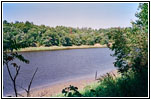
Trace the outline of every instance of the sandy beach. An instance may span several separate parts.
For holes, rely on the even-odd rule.
[[[63,82],[54,84],[54,85],[45,86],[37,89],[32,89],[30,95],[32,97],[46,97],[55,96],[57,94],[61,93],[62,89],[63,89],[69,86],[70,85],[72,85],[78,87],[78,90],[84,88],[85,86],[95,82],[96,82],[98,81],[94,79],[94,76],[93,78],[91,77],[83,79],[77,79]],[[21,94],[25,97],[26,97],[26,93]]]
[[[82,89],[86,86],[91,84],[95,82],[97,82],[99,81],[94,79],[96,78],[92,77],[87,77],[85,78],[79,78],[66,81],[62,82],[59,82],[53,85],[50,85],[35,89],[32,89],[30,95],[32,97],[49,97],[53,96],[54,97],[58,94],[59,94],[63,91],[61,90],[69,86],[70,85],[72,85],[78,87],[78,90]],[[112,71],[108,73],[113,74],[113,72],[116,76],[117,74],[117,70],[112,70]],[[21,94],[25,97],[26,97],[26,93]]]

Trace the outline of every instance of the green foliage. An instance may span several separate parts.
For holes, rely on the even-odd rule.
[[[17,53],[18,52],[13,52],[15,53],[9,53],[11,54],[4,53],[3,56],[3,63],[5,64],[11,61],[12,61],[17,58],[18,59],[23,62],[28,64],[29,62],[29,60],[25,59],[22,55]]]
[[[116,57],[116,62],[113,64],[120,69],[118,70],[123,73],[129,71],[127,70],[132,70],[136,72],[141,72],[142,69],[146,67],[148,67],[148,30],[147,32],[148,28],[148,4],[147,4],[143,3],[145,4],[140,4],[139,9],[140,7],[140,12],[135,15],[138,17],[138,21],[137,19],[136,22],[133,22],[133,27],[131,28],[125,28],[121,29],[121,28],[115,30],[111,30],[108,34],[108,38],[113,41],[112,47],[109,48],[114,51],[116,52],[112,55]]]
[[[140,10],[140,11],[136,13],[136,17],[139,19],[135,21],[137,22],[134,22],[134,24],[140,26],[138,27],[143,29],[143,28],[146,30],[144,31],[148,33],[148,3],[142,3],[140,4],[139,5],[138,10]]]
[[[111,29],[102,29],[96,30],[89,28],[76,28],[60,26],[56,26],[55,28],[42,25],[39,26],[32,23],[28,21],[24,22],[20,22],[16,21],[15,23],[12,22],[10,23],[5,20],[3,22],[3,38],[4,36],[3,42],[4,46],[4,50],[11,50],[12,52],[12,47],[15,51],[18,48],[32,47],[47,46],[45,47],[54,46],[67,46],[78,45],[76,46],[83,45],[93,45],[97,43],[104,42],[104,41],[106,38],[107,37],[105,33],[109,31]]]
[[[26,36],[28,35],[23,32],[25,24],[27,26],[29,27],[27,28],[31,28],[31,26],[32,24],[28,22],[27,21],[24,25],[24,23],[20,22],[22,23],[17,22],[13,24],[11,23],[9,23],[5,20],[3,23],[3,60],[4,64],[6,64],[13,60],[17,58],[18,59],[23,62],[28,63],[29,63],[29,61],[25,59],[22,55],[17,53],[18,52],[12,52],[13,50],[17,50],[21,48],[24,48],[29,46],[29,42],[27,41],[26,41],[28,37]],[[11,53],[7,53],[7,51],[11,51]],[[21,30],[22,28],[23,30]],[[27,29],[26,30],[27,32]]]
[[[77,87],[71,86],[70,84],[70,86],[62,90],[62,92],[64,95],[65,96],[72,97],[73,96],[78,97],[76,96],[81,97],[82,96],[79,92]]]
[[[17,28],[18,26],[16,28],[16,24],[9,23],[5,20],[3,23],[3,49],[4,51],[9,50],[14,51],[12,50],[16,50],[20,48],[28,47],[29,45],[28,41],[26,41],[28,37],[27,37],[26,33],[25,35],[24,33],[21,29]]]

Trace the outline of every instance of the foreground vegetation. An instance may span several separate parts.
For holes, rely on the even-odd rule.
[[[144,69],[142,73],[140,74],[132,72],[128,72],[127,75],[120,75],[116,76],[115,74],[109,73],[99,78],[97,83],[94,83],[85,87],[84,89],[78,91],[78,88],[73,86],[70,86],[66,88],[62,91],[62,94],[58,94],[57,97],[91,97],[147,97],[148,95],[148,80],[147,75],[148,77],[147,69]]]

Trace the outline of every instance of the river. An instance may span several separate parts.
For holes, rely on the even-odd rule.
[[[30,52],[25,52],[21,53],[26,59],[30,60],[30,63],[28,64],[23,63],[17,60],[14,61],[21,66],[21,69],[18,77],[17,78],[17,82],[18,86],[21,86],[25,88],[26,88],[33,74],[38,66],[38,70],[34,79],[31,87],[34,88],[47,85],[54,84],[57,82],[65,81],[66,80],[78,78],[83,77],[95,77],[96,70],[98,75],[101,75],[114,69],[115,69],[114,64],[113,66],[114,58],[109,55],[113,53],[113,52],[107,48],[91,48],[87,49],[76,49],[68,50],[50,51]],[[3,66],[3,95],[6,96],[6,95],[14,93],[11,81],[6,68],[7,67]],[[11,67],[11,71],[14,72],[13,67]],[[18,87],[18,90],[20,91],[22,90]]]

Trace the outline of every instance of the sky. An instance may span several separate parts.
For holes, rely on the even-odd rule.
[[[28,21],[32,22],[37,25],[41,25],[41,24],[52,27],[59,26],[64,25],[62,26],[79,27],[79,28],[86,27],[90,27],[96,29],[102,28],[119,27],[130,27],[131,25],[130,21],[135,21],[136,19],[135,14],[137,10],[139,4],[137,3],[50,3],[46,2],[48,3],[3,3],[3,20],[7,20],[9,22],[21,21],[22,22]]]

